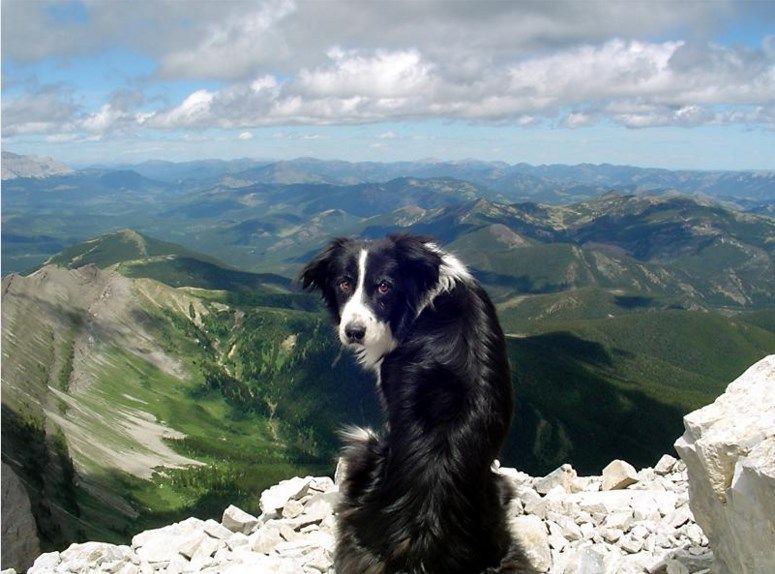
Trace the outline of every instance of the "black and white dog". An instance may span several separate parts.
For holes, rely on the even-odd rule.
[[[513,401],[504,337],[489,297],[460,261],[423,237],[401,235],[371,242],[337,238],[304,268],[299,278],[305,289],[319,289],[334,319],[342,344],[352,349],[363,366],[374,371],[387,419],[382,434],[354,427],[344,433],[346,473],[342,486],[335,565],[339,574],[531,572],[510,533],[506,511],[512,493],[507,481],[490,469],[509,428]]]

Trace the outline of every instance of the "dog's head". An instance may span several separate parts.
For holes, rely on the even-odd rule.
[[[307,290],[319,289],[338,328],[338,335],[342,344],[353,349],[365,366],[376,366],[382,357],[394,349],[419,313],[444,289],[449,289],[454,278],[467,273],[455,258],[444,253],[426,238],[408,235],[394,235],[378,241],[363,241],[348,239],[336,239],[304,267],[300,275],[302,286]]]

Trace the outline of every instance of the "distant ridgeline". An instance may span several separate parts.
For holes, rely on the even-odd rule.
[[[485,173],[516,174],[517,167],[494,164],[347,164],[303,161],[263,165],[145,164],[134,171],[97,169],[36,179],[19,178],[3,181],[3,272],[16,269],[31,273],[3,277],[2,458],[29,492],[42,550],[60,548],[68,541],[90,539],[126,542],[135,532],[189,516],[214,517],[230,504],[258,513],[258,492],[288,476],[330,473],[337,447],[335,432],[342,423],[380,424],[372,379],[342,353],[316,298],[300,293],[291,282],[301,264],[332,235],[378,236],[397,231],[429,234],[462,257],[494,297],[507,337],[518,410],[502,463],[539,476],[568,461],[583,474],[598,473],[611,459],[622,458],[639,467],[653,464],[681,432],[681,415],[713,400],[729,380],[775,348],[775,291],[773,265],[775,223],[765,213],[772,187],[765,192],[736,195],[735,206],[760,210],[758,214],[695,196],[598,194],[603,184],[562,187],[564,206],[511,202],[525,196],[481,183]],[[392,177],[408,167],[467,170],[469,182],[426,171],[399,179],[362,183],[380,169]],[[562,181],[556,167],[531,174],[545,183]],[[612,166],[577,166],[575,174],[616,172]],[[756,174],[744,174],[741,186],[752,190]],[[724,174],[704,174],[717,182],[732,181]]]

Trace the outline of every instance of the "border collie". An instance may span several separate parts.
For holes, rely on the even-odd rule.
[[[336,239],[301,270],[300,280],[305,290],[319,289],[335,322],[342,345],[353,350],[362,366],[375,372],[386,421],[381,433],[353,427],[343,432],[346,469],[341,491],[335,566],[338,574],[443,574],[491,572],[533,572],[510,533],[507,507],[513,493],[504,478],[490,470],[508,430],[513,408],[512,391],[503,333],[488,295],[459,260],[422,236],[395,235],[376,241]]]

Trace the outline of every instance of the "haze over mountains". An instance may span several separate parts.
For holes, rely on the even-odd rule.
[[[286,162],[214,161],[92,168],[47,176],[3,180],[3,458],[35,494],[33,511],[44,550],[84,537],[123,541],[135,531],[192,514],[206,518],[231,503],[255,511],[259,489],[286,476],[327,471],[337,446],[334,430],[344,422],[377,424],[378,412],[371,381],[340,350],[316,297],[299,292],[292,282],[301,264],[334,235],[373,237],[403,231],[430,235],[462,257],[494,298],[506,333],[517,400],[515,424],[502,460],[534,474],[542,474],[569,460],[582,472],[597,472],[614,457],[651,466],[680,432],[682,414],[713,400],[730,379],[775,348],[775,221],[770,215],[775,199],[772,172],[674,172],[610,166],[525,166],[486,162],[348,163],[303,159]]]
[[[26,271],[65,247],[107,231],[128,227],[168,240],[177,241],[246,268],[258,267],[262,264],[255,255],[274,247],[265,239],[275,235],[289,242],[303,242],[298,233],[314,236],[317,230],[344,231],[358,218],[381,215],[401,207],[429,209],[459,204],[481,198],[499,203],[532,202],[564,205],[597,198],[607,193],[664,195],[679,192],[710,199],[729,207],[755,213],[771,214],[775,203],[775,172],[679,172],[608,165],[536,166],[477,161],[443,162],[354,163],[303,158],[291,161],[211,160],[177,163],[158,161],[126,166],[89,168],[65,174],[47,172],[42,165],[32,172],[46,175],[3,180],[3,209],[4,271]],[[223,250],[223,244],[234,243],[234,252]]]

